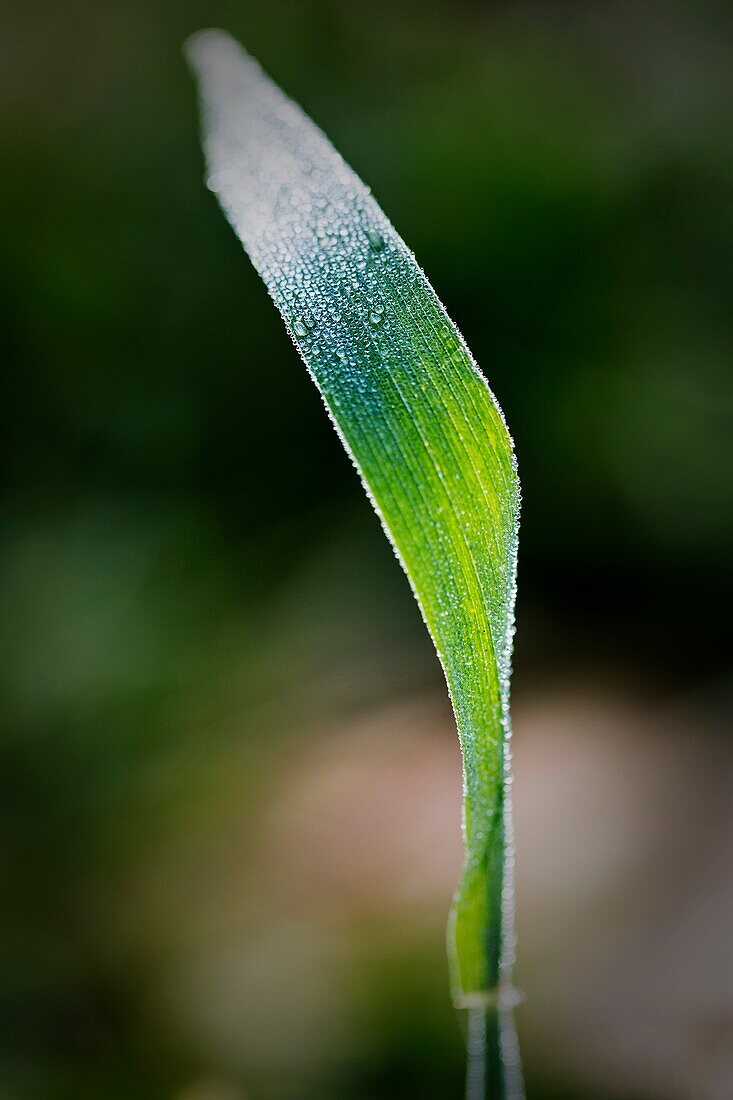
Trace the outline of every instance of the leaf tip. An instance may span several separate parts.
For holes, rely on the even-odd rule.
[[[231,58],[241,53],[240,48],[231,36],[224,31],[217,28],[206,28],[195,32],[186,39],[183,45],[183,53],[191,69],[195,72],[200,74],[203,69],[227,57]]]

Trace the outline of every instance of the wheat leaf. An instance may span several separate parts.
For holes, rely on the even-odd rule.
[[[254,60],[223,32],[205,31],[190,40],[187,53],[200,81],[208,181],[277,306],[406,573],[443,666],[457,722],[463,757],[465,865],[453,902],[449,927],[449,955],[453,996],[458,1005],[479,1008],[500,1002],[508,983],[513,951],[509,789],[509,685],[514,603],[519,492],[512,442],[500,409],[465,344],[416,261],[364,185],[309,118],[272,83]]]

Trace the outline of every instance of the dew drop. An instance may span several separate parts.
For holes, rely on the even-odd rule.
[[[376,326],[382,322],[383,318],[383,314],[375,310],[371,311],[369,317],[371,323]]]
[[[381,251],[383,248],[385,243],[384,239],[379,231],[372,227],[370,227],[365,231],[371,246],[375,251]]]
[[[305,338],[308,334],[308,330],[304,324],[298,319],[293,325],[293,330],[296,336],[300,338]]]

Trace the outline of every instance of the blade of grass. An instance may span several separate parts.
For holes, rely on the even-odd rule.
[[[471,1010],[469,1096],[521,1096],[521,1076],[513,1050],[507,1003],[514,949],[509,739],[509,690],[519,506],[519,490],[512,442],[500,409],[465,344],[415,260],[364,185],[305,114],[272,83],[253,59],[223,32],[206,31],[190,40],[187,53],[200,81],[208,181],[277,306],[406,573],[444,669],[463,753],[465,863],[451,910],[448,938],[452,993],[457,1006]]]

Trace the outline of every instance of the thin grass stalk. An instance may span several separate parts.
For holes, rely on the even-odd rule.
[[[279,310],[410,583],[441,662],[455,714],[464,767],[464,868],[451,911],[448,946],[451,988],[456,1007],[469,1009],[469,1100],[520,1100],[521,1075],[509,1007],[514,950],[509,701],[520,492],[513,445],[503,414],[469,350],[416,261],[370,193],[321,132],[240,47],[222,32],[205,32],[189,42],[189,57],[200,83],[208,180]]]

